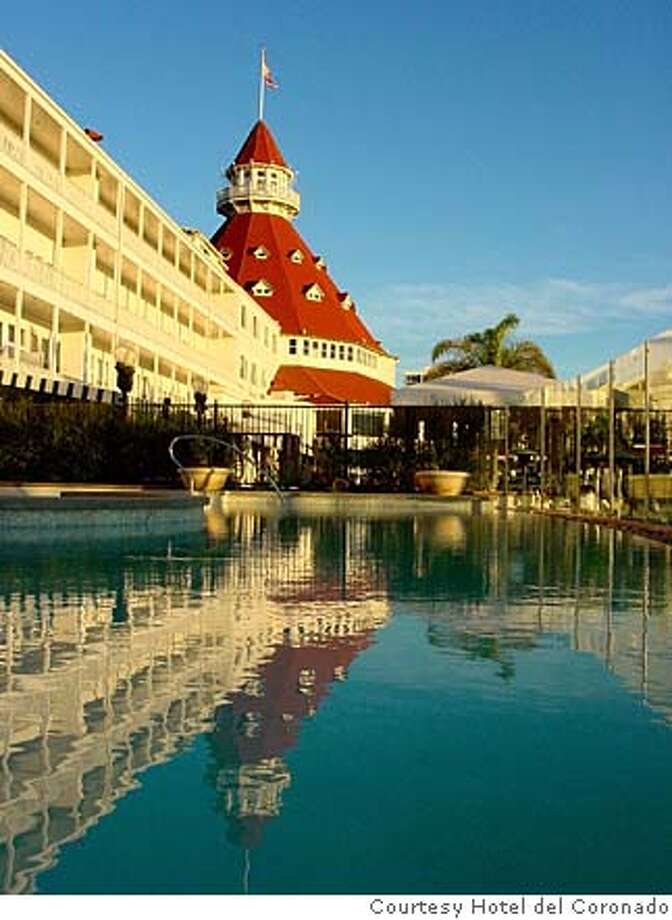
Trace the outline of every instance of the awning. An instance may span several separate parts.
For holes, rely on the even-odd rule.
[[[113,404],[115,396],[114,391],[75,381],[64,380],[44,369],[37,367],[29,369],[22,368],[18,370],[8,366],[0,364],[0,388],[6,388],[16,391],[27,391],[33,393],[38,393],[57,398]]]

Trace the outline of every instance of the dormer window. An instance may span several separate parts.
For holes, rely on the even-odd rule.
[[[326,271],[327,267],[327,264],[323,257],[319,256],[314,257],[314,263],[316,268],[321,271]]]
[[[344,293],[339,293],[339,301],[341,305],[344,309],[349,310],[353,308],[353,303],[352,299],[348,293],[342,292]]]
[[[304,288],[304,295],[308,301],[321,302],[324,298],[325,294],[321,288],[316,282]]]
[[[225,248],[220,251],[221,256],[224,261],[229,261],[231,258],[233,253],[232,252],[229,248]]]
[[[269,257],[269,252],[264,246],[260,245],[252,250],[252,254],[256,260],[267,260]]]
[[[304,256],[300,249],[295,249],[289,252],[289,256],[290,260],[295,264],[302,264],[304,260]]]
[[[274,292],[274,288],[269,282],[262,278],[250,284],[249,289],[253,296],[258,297],[268,297],[272,296]]]

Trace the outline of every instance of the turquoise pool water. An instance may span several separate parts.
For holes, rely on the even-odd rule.
[[[264,516],[240,513],[209,518],[207,530],[152,537],[15,540],[7,531],[0,538],[0,890],[41,892],[388,893],[659,892],[670,890],[669,843],[672,831],[672,639],[670,550],[607,530],[526,516],[464,518],[442,514],[335,517]]]

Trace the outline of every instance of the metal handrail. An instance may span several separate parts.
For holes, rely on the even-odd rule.
[[[178,459],[175,452],[175,447],[179,441],[192,440],[206,441],[218,444],[231,449],[244,460],[252,461],[258,473],[259,469],[259,465],[256,459],[251,453],[241,450],[236,444],[211,435],[190,434],[174,436],[169,445],[168,450],[171,459],[180,471],[187,469]],[[273,488],[281,502],[284,501],[284,496],[274,476],[266,468],[265,473]]]

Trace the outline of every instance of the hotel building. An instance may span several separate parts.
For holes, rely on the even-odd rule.
[[[256,125],[228,173],[234,185],[218,194],[218,210],[229,217],[212,244],[200,231],[182,228],[95,142],[101,136],[75,123],[8,55],[0,50],[0,387],[41,392],[56,396],[111,400],[116,386],[116,363],[134,366],[132,400],[190,402],[197,390],[222,403],[303,400],[314,402],[388,403],[396,363],[358,318],[350,296],[340,293],[328,276],[325,263],[310,252],[290,223],[299,210],[299,195],[292,187],[293,177],[263,121]]]
[[[257,120],[226,174],[230,185],[219,190],[216,208],[226,219],[211,240],[229,266],[230,273],[280,325],[282,331],[280,366],[271,388],[274,393],[288,393],[315,404],[342,403],[388,405],[394,381],[397,358],[389,354],[364,323],[350,294],[339,289],[330,276],[325,258],[312,252],[293,224],[300,210],[300,197],[294,186],[294,171],[290,168],[264,120]]]
[[[211,399],[259,401],[265,397],[278,365],[279,324],[242,288],[231,279],[221,256],[199,231],[181,228],[5,53],[0,50],[0,385],[67,396],[109,399],[116,386],[116,362],[135,367],[132,399],[191,401],[194,390],[206,391]]]

